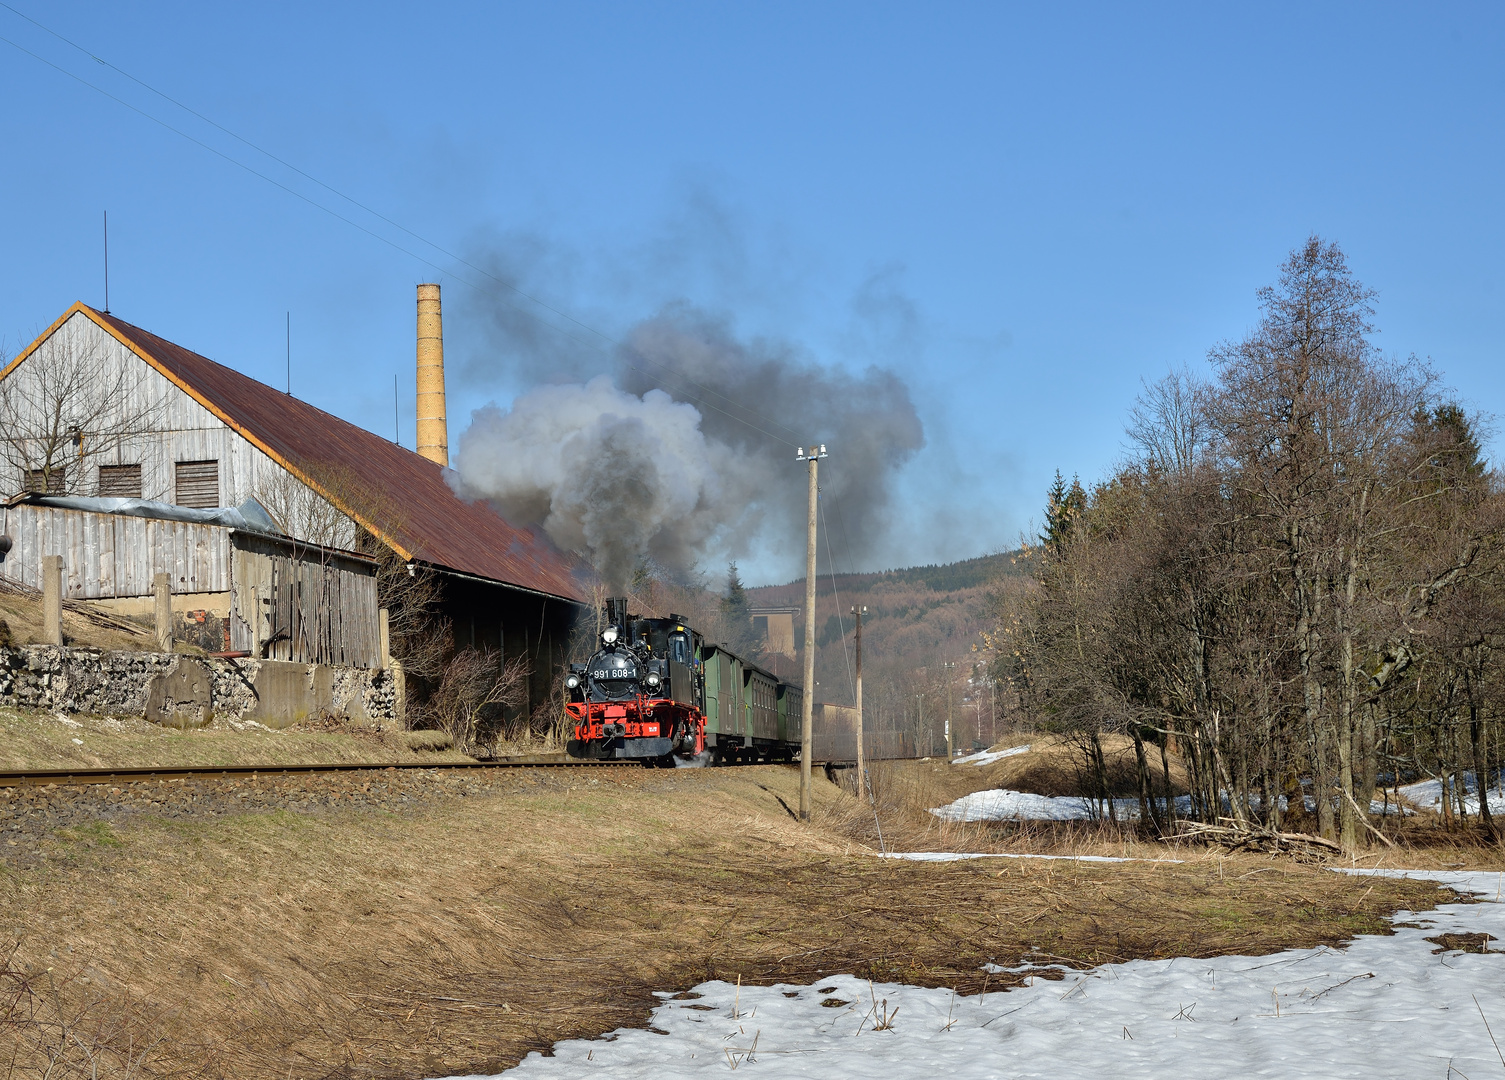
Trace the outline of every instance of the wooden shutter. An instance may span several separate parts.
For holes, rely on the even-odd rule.
[[[25,488],[27,492],[61,495],[66,493],[65,476],[65,466],[57,465],[44,475],[44,469],[25,470]]]
[[[107,465],[99,467],[99,496],[118,498],[142,498],[142,476],[140,463],[126,465]]]
[[[194,508],[216,508],[219,504],[218,460],[181,462],[176,463],[176,505]]]

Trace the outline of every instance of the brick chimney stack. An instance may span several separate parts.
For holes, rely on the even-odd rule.
[[[419,284],[417,289],[417,450],[419,454],[445,467],[449,464],[448,456],[440,285],[436,284]]]

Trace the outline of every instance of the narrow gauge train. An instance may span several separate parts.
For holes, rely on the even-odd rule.
[[[564,682],[570,699],[565,707],[575,724],[567,753],[580,758],[638,760],[665,765],[705,758],[717,764],[794,760],[800,748],[802,690],[721,646],[707,642],[681,615],[658,620],[627,614],[625,599],[609,599],[598,649],[585,664],[572,664]]]

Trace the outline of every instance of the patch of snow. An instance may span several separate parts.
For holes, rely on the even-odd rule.
[[[1023,853],[967,853],[945,852],[886,852],[878,857],[927,862],[948,862],[972,859],[997,858],[1059,860],[1116,863],[1140,861],[1167,862],[1181,862],[1181,860],[1142,860],[1124,857],[1115,857],[1091,855],[1054,855]]]
[[[952,760],[952,764],[969,764],[981,767],[1009,757],[1027,753],[1031,750],[1031,745],[1022,745],[995,752],[985,751]]]
[[[949,821],[1048,820],[1055,821],[1090,820],[1094,817],[1092,800],[1081,797],[1046,796],[1007,789],[990,789],[969,794],[945,806],[931,809],[930,813]],[[1120,798],[1112,800],[1115,819],[1122,821],[1138,820],[1139,815],[1138,798]],[[1192,809],[1190,797],[1182,795],[1173,800],[1176,813],[1189,816]],[[1377,814],[1388,812],[1384,802],[1378,799],[1371,802],[1371,812]],[[1315,812],[1316,800],[1308,795],[1305,800],[1308,812]],[[1401,813],[1401,809],[1392,801],[1387,809],[1390,814]],[[1259,796],[1252,796],[1253,809],[1258,810],[1260,803]],[[1226,792],[1223,799],[1225,813],[1229,812]],[[1501,792],[1501,805],[1505,808],[1505,792]],[[1284,810],[1288,801],[1282,796],[1281,805]],[[1477,813],[1476,797],[1471,812]]]
[[[1298,949],[1266,956],[1130,961],[1067,974],[1062,980],[1030,977],[1027,985],[975,996],[836,975],[809,986],[738,987],[718,980],[695,987],[696,998],[666,998],[652,1013],[653,1030],[620,1029],[602,1039],[559,1041],[549,1058],[533,1052],[506,1076],[513,1080],[572,1080],[589,1077],[677,1079],[720,1075],[742,1067],[761,1079],[880,1077],[890,1080],[1092,1077],[1245,1079],[1259,1075],[1328,1080],[1499,1075],[1501,1063],[1486,1027],[1505,1028],[1505,1002],[1498,991],[1505,973],[1505,951],[1482,954],[1443,950],[1426,939],[1446,934],[1505,934],[1505,876],[1494,872],[1378,872],[1440,881],[1491,902],[1443,905],[1431,913],[1399,913],[1394,936],[1361,936],[1344,948]]]
[[[1442,787],[1440,779],[1435,778],[1399,787],[1400,795],[1417,806],[1440,812],[1442,800]],[[1464,803],[1468,814],[1475,815],[1480,812],[1480,803],[1475,773],[1468,772],[1456,778],[1464,785]],[[1505,808],[1505,780],[1496,775],[1495,786],[1486,789],[1492,812],[1498,808]],[[1454,794],[1453,805],[1456,810],[1457,798]]]
[[[1055,797],[1004,789],[990,789],[969,794],[946,806],[932,809],[931,813],[946,820],[957,821],[1014,820],[1087,820],[1093,817],[1089,800],[1079,797]],[[1117,799],[1113,801],[1116,816],[1121,820],[1138,818],[1138,799]]]

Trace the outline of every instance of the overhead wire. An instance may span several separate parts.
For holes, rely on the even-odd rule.
[[[840,609],[841,605],[839,595],[830,540],[830,533],[824,509],[824,501],[818,490],[817,499],[827,546],[828,570],[832,579],[833,595],[843,649],[843,654],[849,686],[849,692],[855,705],[856,695],[850,653],[845,636],[844,620]]]
[[[682,397],[721,414],[778,443],[797,446],[802,444],[766,429],[773,426],[799,441],[798,432],[665,364],[647,356],[633,346],[520,289],[516,285],[436,243],[262,147],[112,63],[2,0],[0,6],[84,55],[275,162],[459,264],[466,267],[542,309],[565,320],[639,360],[699,389],[699,396],[686,393],[683,386],[669,386]],[[452,275],[458,282],[478,291],[484,291],[480,285],[336,211],[35,52],[2,35],[0,41],[205,150],[440,273]],[[568,339],[588,348],[600,348],[600,343],[586,342],[525,307],[514,303],[508,305]],[[662,377],[619,355],[620,362],[652,380],[663,381]],[[747,415],[738,415],[706,399],[712,395]]]

